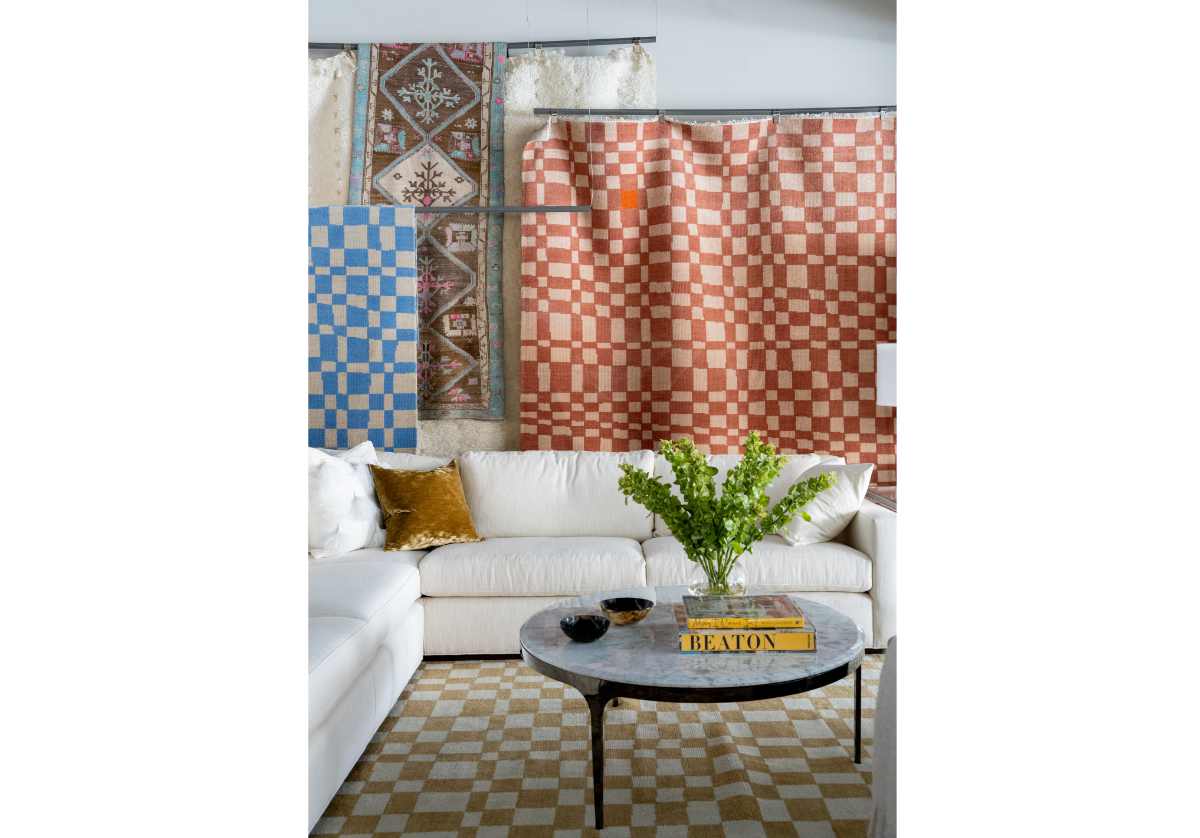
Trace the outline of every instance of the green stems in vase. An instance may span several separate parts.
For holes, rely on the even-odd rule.
[[[718,496],[714,478],[718,472],[688,438],[663,442],[659,451],[673,468],[674,488],[661,477],[650,475],[628,464],[622,464],[618,487],[623,494],[663,519],[690,559],[703,572],[708,594],[723,595],[744,592],[744,577],[739,582],[738,559],[764,537],[779,530],[797,514],[809,520],[802,508],[820,493],[834,484],[835,476],[827,472],[795,483],[780,501],[771,507],[767,491],[787,460],[753,432],[747,437],[741,462],[729,471]]]

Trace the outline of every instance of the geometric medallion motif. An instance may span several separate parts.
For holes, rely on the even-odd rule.
[[[309,209],[309,446],[344,449],[368,440],[384,450],[413,451],[417,448],[417,328],[414,212],[410,207],[329,206]]]
[[[522,155],[525,204],[591,204],[592,213],[525,216],[522,229],[521,448],[634,451],[685,435],[713,454],[733,451],[753,429],[784,452],[824,452],[875,465],[878,485],[895,483],[895,408],[875,404],[875,346],[896,339],[895,115],[848,118],[785,118],[723,124],[690,125],[668,122],[554,122],[546,139],[529,142]]]
[[[425,144],[405,156],[399,158],[377,175],[374,182],[377,189],[398,204],[409,204],[421,206],[454,206],[462,203],[475,194],[477,185],[444,153],[434,146]]]
[[[360,62],[367,61],[370,68],[362,74],[355,116],[356,148],[351,183],[361,184],[361,193],[350,198],[366,204],[398,204],[428,207],[485,206],[503,203],[502,94],[504,48],[490,43],[452,43],[448,44],[381,44],[360,46]],[[479,214],[417,214],[417,289],[420,336],[417,358],[418,406],[422,418],[503,418],[500,289],[502,217]]]

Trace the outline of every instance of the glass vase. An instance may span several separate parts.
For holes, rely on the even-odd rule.
[[[688,579],[688,593],[695,596],[739,596],[745,594],[747,585],[746,580],[746,574],[740,558],[727,571],[724,578],[711,578],[701,564],[693,562]]]

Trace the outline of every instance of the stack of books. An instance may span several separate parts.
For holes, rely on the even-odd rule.
[[[680,651],[686,653],[764,652],[810,652],[816,650],[816,634],[812,627],[806,625],[803,613],[786,593],[751,596],[709,597],[684,596],[682,604],[675,605],[676,618],[680,628],[679,637]]]

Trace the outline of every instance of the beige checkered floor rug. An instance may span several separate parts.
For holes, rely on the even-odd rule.
[[[593,835],[590,730],[587,704],[575,690],[535,673],[518,660],[424,662],[313,831],[316,836],[568,836]],[[863,669],[863,765],[853,764],[853,678],[798,696],[750,703],[672,704],[624,699],[606,712],[605,835],[735,836],[749,835],[864,836],[870,812],[870,762],[875,698],[882,656],[867,655]]]

